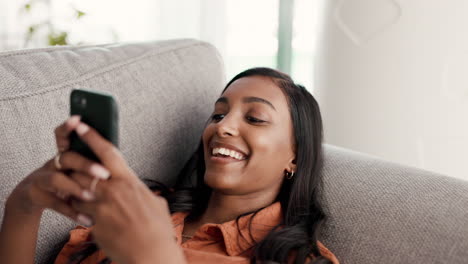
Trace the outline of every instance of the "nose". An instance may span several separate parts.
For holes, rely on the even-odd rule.
[[[217,128],[216,132],[219,137],[239,136],[238,123],[237,121],[236,121],[234,116],[228,114],[221,120],[216,124]]]

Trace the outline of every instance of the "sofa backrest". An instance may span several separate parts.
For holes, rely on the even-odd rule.
[[[325,144],[324,185],[323,199],[329,219],[324,226],[322,240],[342,263],[409,263],[413,264],[436,263],[468,263],[468,182],[427,171],[397,164],[369,155],[331,145]]]
[[[207,43],[193,40],[175,40],[156,42],[101,45],[97,46],[63,47],[5,52],[0,53],[0,200],[2,205],[14,186],[35,169],[54,156],[56,151],[53,129],[69,117],[69,96],[72,89],[85,88],[108,92],[114,95],[118,103],[120,119],[120,149],[130,165],[141,179],[156,179],[171,184],[184,163],[194,151],[200,139],[202,129],[212,110],[214,102],[221,92],[225,83],[223,63],[215,48]],[[40,228],[37,250],[37,263],[52,263],[50,258],[60,250],[70,230],[76,226],[75,222],[46,209]],[[2,206],[0,216],[4,215]]]

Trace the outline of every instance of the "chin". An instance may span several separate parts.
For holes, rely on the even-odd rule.
[[[235,175],[223,173],[214,173],[206,172],[204,178],[205,184],[214,190],[219,191],[230,193],[232,193],[236,192],[239,188],[240,183],[240,179],[239,175]]]

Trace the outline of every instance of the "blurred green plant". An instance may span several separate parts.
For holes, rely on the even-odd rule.
[[[46,38],[47,44],[51,46],[58,45],[67,45],[71,44],[68,39],[69,34],[70,33],[64,30],[59,30],[55,24],[53,23],[52,19],[49,15],[46,19],[39,23],[33,24],[28,26],[25,37],[24,47],[27,47],[35,36],[37,35],[39,31],[44,30],[46,31]],[[44,4],[46,7],[50,8],[50,0],[30,0],[21,8],[24,13],[28,14],[32,14],[34,6],[40,3]],[[83,18],[87,14],[83,11],[72,7],[71,8],[74,14],[71,20],[77,21]]]

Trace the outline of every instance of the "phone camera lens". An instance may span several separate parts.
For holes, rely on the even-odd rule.
[[[87,102],[86,98],[81,98],[81,102],[80,103],[82,107],[85,107],[87,103]]]

